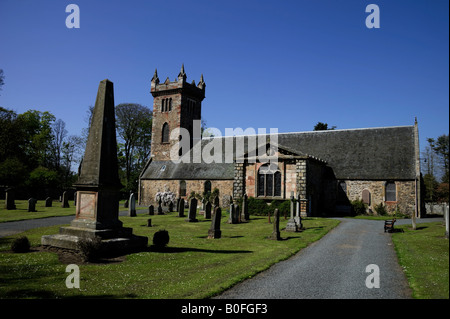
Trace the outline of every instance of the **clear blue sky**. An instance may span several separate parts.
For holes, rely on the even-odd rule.
[[[152,107],[153,99],[150,93],[150,81],[156,67],[161,81],[168,77],[173,81],[184,63],[189,82],[198,81],[202,72],[207,86],[202,115],[209,126],[219,128],[224,134],[225,128],[278,128],[279,132],[309,131],[320,121],[341,129],[405,125],[412,125],[417,116],[422,150],[427,138],[449,133],[449,0],[383,1],[379,0],[253,1],[216,1],[212,0],[172,1],[88,1],[82,0],[58,1],[0,0],[0,68],[4,70],[5,84],[0,92],[0,106],[22,113],[30,109],[49,111],[66,122],[70,134],[81,134],[89,105],[94,105],[99,82],[106,78],[114,82],[116,104],[130,102]],[[381,29],[367,29],[365,7],[372,2],[380,7]],[[76,3],[80,9],[80,29],[66,29],[66,5]]]

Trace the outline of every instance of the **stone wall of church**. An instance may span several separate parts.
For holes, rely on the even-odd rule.
[[[168,190],[175,193],[178,198],[180,191],[180,180],[141,180],[139,196],[139,201],[140,205],[156,205],[155,198],[157,192]],[[211,183],[211,191],[215,188],[219,189],[220,199],[222,200],[223,196],[229,196],[233,194],[233,180],[209,180]],[[185,180],[186,184],[186,196],[182,197],[186,199],[192,191],[202,194],[204,191],[204,184],[207,180]]]
[[[363,193],[365,190],[365,201],[368,202],[368,209],[375,213],[374,206],[382,203],[384,204],[389,214],[393,214],[397,210],[406,215],[411,215],[415,210],[415,181],[395,181],[396,189],[396,201],[391,201],[393,202],[386,201],[385,190],[386,181],[370,181],[350,180],[346,180],[346,193],[350,201],[358,199],[363,199]]]

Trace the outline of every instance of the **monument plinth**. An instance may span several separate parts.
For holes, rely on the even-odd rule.
[[[78,180],[74,185],[77,191],[77,198],[76,215],[70,226],[60,228],[60,234],[42,236],[41,241],[42,245],[49,245],[63,248],[76,249],[78,241],[83,238],[92,239],[98,237],[102,239],[102,251],[107,252],[114,252],[120,250],[143,248],[147,246],[148,238],[131,234],[133,229],[123,227],[119,217],[119,192],[122,186],[118,174],[117,148],[115,126],[114,96],[113,83],[108,80],[102,80],[100,84],[90,126],[89,134]]]

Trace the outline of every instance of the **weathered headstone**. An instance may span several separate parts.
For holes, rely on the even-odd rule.
[[[237,224],[240,223],[240,219],[241,215],[240,212],[240,208],[239,204],[236,204],[235,207],[235,213],[233,217],[233,224]]]
[[[220,221],[221,223],[221,209],[219,206],[215,206],[210,229],[208,231],[208,238],[211,239],[216,239],[221,238]]]
[[[162,203],[161,199],[159,199],[158,204],[157,211],[157,215],[164,215],[163,209],[162,207]]]
[[[5,209],[8,210],[15,210],[16,208],[14,195],[14,191],[11,189],[7,189],[6,192],[5,205]]]
[[[36,212],[36,204],[37,200],[33,198],[30,198],[28,201],[28,212]]]
[[[279,210],[275,208],[274,215],[273,231],[270,237],[270,239],[275,240],[279,240],[281,239],[280,235],[279,224],[279,215],[280,217]]]
[[[214,199],[214,207],[219,207],[220,205],[219,196],[217,195]]]
[[[189,204],[189,212],[188,219],[186,219],[186,221],[191,222],[198,222],[197,218],[196,220],[197,206],[198,202],[196,198],[191,198]]]
[[[234,203],[232,203],[230,204],[229,213],[229,217],[227,221],[228,224],[233,224],[233,217],[235,214],[235,207]]]
[[[136,202],[134,193],[132,193],[129,198],[129,202],[128,215],[130,217],[136,217],[136,206],[135,208]]]
[[[148,207],[148,211],[149,215],[154,215],[154,207],[155,206],[151,205]]]
[[[45,201],[45,207],[52,207],[52,199],[49,197],[47,197]]]
[[[297,227],[297,231],[299,231],[303,229],[303,227],[301,215],[301,199],[300,195],[297,196],[296,211],[295,222]]]
[[[61,207],[64,208],[68,208],[70,207],[69,204],[68,194],[67,191],[64,191],[62,196],[62,200]]]
[[[287,224],[285,229],[286,231],[295,232],[299,229],[296,228],[298,228],[294,218],[295,205],[295,201],[293,192],[291,192],[290,203],[290,218]]]
[[[245,222],[249,221],[249,215],[248,202],[248,198],[246,194],[244,194],[242,205],[241,222]]]
[[[168,211],[171,212],[173,211],[174,204],[171,200],[168,205]]]
[[[182,198],[181,197],[180,202],[178,206],[178,217],[185,217],[184,211],[185,209],[184,199]]]
[[[179,212],[179,207],[181,198],[179,196],[176,201],[176,212]]]
[[[211,204],[208,200],[207,203],[205,205],[205,219],[211,219]]]
[[[152,219],[148,219],[147,222],[147,227],[152,227]]]
[[[147,237],[132,235],[132,228],[125,228],[119,218],[119,203],[120,189],[124,186],[120,183],[118,166],[114,98],[113,83],[108,80],[104,80],[100,82],[90,125],[89,133],[78,179],[74,185],[77,192],[76,216],[69,227],[61,227],[59,234],[42,236],[40,244],[63,248],[78,249],[78,243],[81,238],[100,239],[100,253],[136,250],[145,248],[149,242]]]

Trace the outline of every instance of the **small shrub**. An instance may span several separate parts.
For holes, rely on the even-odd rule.
[[[379,216],[386,216],[388,213],[386,207],[382,204],[384,203],[380,203],[380,204],[374,206],[374,210],[376,211]]]
[[[80,251],[82,258],[86,261],[90,261],[94,260],[99,256],[101,245],[101,238],[97,237],[93,239],[84,238],[80,239],[77,244],[78,250]]]
[[[21,253],[28,252],[30,249],[30,243],[27,237],[26,236],[22,236],[18,238],[17,238],[13,241],[11,246],[11,250],[16,253]]]
[[[363,199],[359,199],[351,201],[352,208],[354,213],[357,215],[364,215],[366,214],[367,206],[362,200]]]
[[[164,230],[160,230],[156,232],[153,237],[153,245],[154,245],[161,248],[165,247],[169,242],[169,238],[170,239],[168,231]]]

